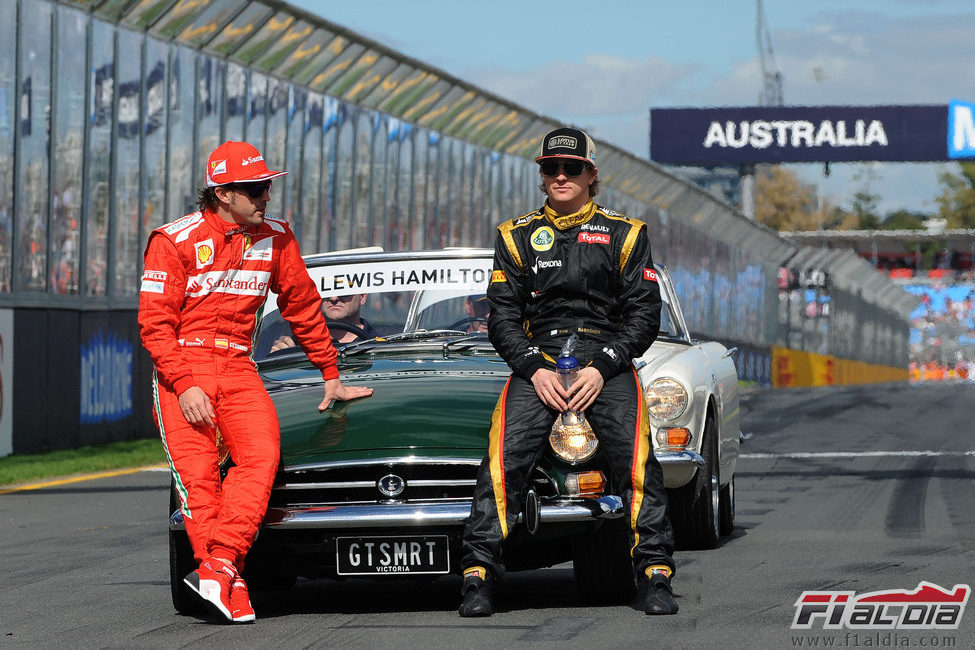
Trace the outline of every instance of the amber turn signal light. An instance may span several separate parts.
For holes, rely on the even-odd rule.
[[[570,496],[577,496],[585,494],[601,494],[605,490],[606,484],[606,479],[604,474],[600,471],[588,471],[586,472],[566,474],[565,485]]]
[[[691,435],[689,429],[683,428],[663,428],[658,430],[656,436],[657,443],[662,446],[672,448],[684,448],[690,443]]]

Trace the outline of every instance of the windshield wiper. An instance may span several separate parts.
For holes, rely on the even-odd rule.
[[[482,346],[486,344],[491,345],[486,332],[467,332],[463,338],[451,339],[443,343],[443,350],[446,355],[449,350],[459,348],[467,349]]]
[[[354,342],[347,345],[339,350],[340,356],[347,356],[364,352],[374,349],[378,345],[393,342],[399,342],[430,338],[438,338],[446,336],[451,336],[466,335],[464,331],[447,329],[425,330],[420,329],[408,332],[403,332],[362,341]]]

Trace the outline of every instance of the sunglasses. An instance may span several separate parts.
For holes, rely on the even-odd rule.
[[[272,181],[268,180],[261,182],[230,184],[227,186],[231,189],[245,193],[252,199],[256,199],[261,197],[271,189]]]
[[[553,177],[559,175],[560,171],[567,177],[576,177],[581,175],[587,168],[587,164],[580,161],[568,161],[546,160],[540,163],[540,171],[545,176]]]

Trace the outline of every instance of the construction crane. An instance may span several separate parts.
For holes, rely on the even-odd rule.
[[[759,106],[782,106],[784,102],[783,97],[782,74],[777,68],[770,34],[765,16],[762,0],[756,0],[757,10],[756,33],[759,56],[763,79],[763,87],[759,99]]]
[[[775,60],[771,37],[766,19],[762,0],[756,0],[757,15],[756,20],[756,34],[762,77],[762,90],[759,96],[759,106],[780,106],[784,104],[782,84],[782,73],[778,70]],[[754,185],[755,181],[755,164],[742,164],[739,169],[739,179],[741,195],[741,211],[748,219],[755,219]]]

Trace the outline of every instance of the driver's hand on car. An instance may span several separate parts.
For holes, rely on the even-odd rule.
[[[324,384],[324,399],[317,408],[321,412],[327,410],[334,401],[346,401],[368,396],[373,393],[373,389],[360,386],[345,386],[340,379],[336,378],[330,380],[326,380]]]
[[[270,352],[273,352],[285,349],[296,347],[297,345],[293,339],[290,336],[284,335],[274,341],[271,346]]]

